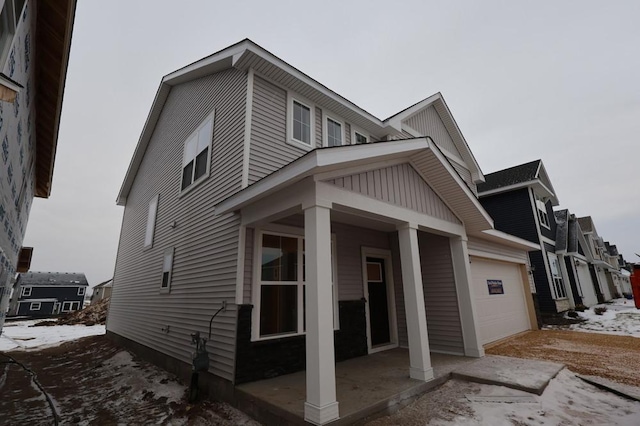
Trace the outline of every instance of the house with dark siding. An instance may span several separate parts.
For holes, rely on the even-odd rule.
[[[618,261],[617,257],[611,256],[607,248],[604,240],[598,233],[593,220],[591,216],[577,218],[577,220],[591,254],[592,258],[590,266],[594,279],[594,283],[597,282],[599,290],[602,295],[602,301],[605,302],[613,299],[616,295],[617,291],[614,284],[611,271],[618,271]]]
[[[393,349],[406,357],[406,377],[425,382],[434,380],[431,352],[481,358],[485,344],[537,327],[527,272],[527,250],[538,249],[538,244],[501,231],[477,199],[477,187],[485,178],[442,95],[437,93],[384,120],[376,117],[252,42],[244,40],[163,77],[116,201],[124,211],[107,324],[107,337],[186,378],[191,373],[194,333],[208,337],[197,346],[207,350],[209,363],[200,364],[200,380],[216,390],[216,397],[238,403],[241,384],[305,370],[306,397],[295,409],[308,423],[327,424],[341,416],[336,390],[335,362],[371,356]]]
[[[63,313],[71,312],[82,309],[88,284],[86,277],[83,273],[32,272],[18,274],[8,315],[34,317],[47,317]]]
[[[23,241],[34,197],[48,198],[51,192],[60,119],[76,4],[76,0],[5,0],[0,3],[0,125],[0,334],[4,323],[16,273],[29,271],[32,248],[23,247]]]
[[[494,224],[497,229],[524,239],[538,245],[538,250],[529,251],[531,271],[535,285],[535,299],[540,312],[553,314],[565,311],[575,306],[573,295],[564,264],[556,255],[556,241],[557,227],[553,207],[560,204],[552,184],[541,160],[536,160],[531,162],[512,167],[485,175],[485,182],[478,185],[478,195],[482,205],[494,220]]]

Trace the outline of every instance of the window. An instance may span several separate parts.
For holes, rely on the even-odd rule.
[[[325,145],[329,147],[337,146],[341,146],[343,143],[343,127],[341,123],[329,117],[326,118],[325,139]]]
[[[210,151],[213,135],[214,112],[188,137],[184,145],[184,149],[182,169],[182,177],[181,190],[183,191],[208,176],[210,167]]]
[[[549,229],[550,229],[549,221],[545,203],[544,199],[536,194],[535,196],[538,213],[540,224]]]
[[[32,302],[30,305],[30,310],[32,311],[36,311],[41,309],[41,302]]]
[[[254,339],[303,334],[306,328],[305,319],[305,244],[302,236],[266,232],[258,235],[257,244],[258,254],[256,258],[261,260],[257,271],[257,286],[255,294],[257,308],[254,335]],[[332,287],[334,303],[334,327],[337,327],[337,293]]]
[[[358,132],[355,132],[354,138],[355,144],[363,144],[368,143],[368,138],[364,135]]]
[[[23,287],[21,291],[21,297],[24,297],[31,296],[32,292],[32,287]]]
[[[173,262],[174,248],[170,248],[165,250],[163,258],[163,265],[161,286],[161,290],[170,291],[171,280],[172,266]]]
[[[152,247],[154,234],[157,211],[158,205],[159,195],[156,195],[149,203],[148,210],[148,214],[146,230],[144,248]]]
[[[287,125],[287,129],[288,135],[287,139],[290,144],[308,150],[314,148],[315,142],[314,122],[315,123],[314,109],[311,103],[306,101],[299,97],[289,93],[288,98]]]
[[[73,306],[73,302],[63,302],[61,312],[69,312],[71,311]]]
[[[563,281],[562,276],[557,257],[554,253],[547,253],[548,257],[551,274],[553,289],[556,295],[556,299],[560,299],[567,298],[567,296]]]
[[[83,287],[79,287],[77,290],[77,295],[80,296],[84,296],[85,294],[85,288]]]

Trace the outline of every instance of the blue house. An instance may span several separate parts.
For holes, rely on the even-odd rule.
[[[18,275],[8,315],[35,317],[45,317],[74,311],[82,309],[88,283],[84,273],[33,272],[29,272]]]

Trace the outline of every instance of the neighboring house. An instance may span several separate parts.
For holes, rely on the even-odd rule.
[[[22,246],[33,197],[48,198],[50,194],[63,96],[76,2],[60,0],[5,0],[0,7],[0,224],[0,334],[4,323],[12,286],[16,272],[26,272],[30,267],[31,249]]]
[[[570,285],[567,281],[565,266],[556,253],[556,225],[553,207],[559,204],[555,191],[541,160],[537,160],[485,175],[485,183],[478,184],[478,194],[482,205],[495,221],[495,228],[537,244],[538,250],[528,252],[534,280],[538,307],[541,312],[554,314],[568,310],[575,305]]]
[[[193,332],[211,329],[209,374],[202,375],[215,386],[217,397],[233,400],[237,384],[306,369],[305,420],[322,425],[340,416],[335,384],[335,362],[397,347],[409,347],[408,376],[425,382],[433,378],[430,351],[477,357],[484,355],[484,344],[537,326],[527,273],[527,251],[539,246],[495,229],[491,218],[476,198],[476,186],[484,178],[442,95],[436,94],[383,121],[372,115],[250,41],[243,41],[163,77],[118,197],[118,204],[125,206],[106,332],[114,340],[182,375],[190,370]],[[226,310],[212,320],[212,315],[226,303]]]
[[[18,274],[9,311],[9,315],[19,316],[42,317],[66,313],[82,309],[88,284],[86,276],[82,273],[31,272]]]
[[[597,282],[591,272],[589,266],[593,258],[588,244],[585,238],[575,215],[565,209],[554,212],[556,224],[556,253],[559,257],[559,261],[565,265],[571,287],[575,304],[581,304],[588,307],[592,306],[598,303],[602,298]]]
[[[93,287],[93,292],[91,296],[91,304],[95,304],[101,300],[110,297],[112,292],[113,278],[103,282]]]
[[[617,259],[613,261],[607,249],[603,239],[598,234],[591,216],[585,216],[577,219],[591,253],[592,257],[590,268],[595,280],[597,280],[599,290],[602,295],[600,302],[605,302],[614,298],[616,291],[610,271],[610,269],[617,270]],[[615,262],[615,265],[610,264]]]
[[[614,287],[617,293],[616,297],[621,297],[628,294],[631,294],[631,289],[630,280],[628,279],[629,275],[625,274],[626,271],[622,268],[625,266],[625,262],[621,254],[619,253],[616,245],[605,242],[605,246],[609,255],[608,262],[612,267],[608,268],[608,272],[611,276]]]

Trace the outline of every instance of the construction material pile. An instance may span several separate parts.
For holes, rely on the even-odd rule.
[[[105,298],[93,305],[91,305],[84,309],[68,313],[61,316],[55,321],[42,321],[34,325],[36,326],[68,325],[83,325],[90,326],[98,324],[105,324],[109,305],[109,298]]]

